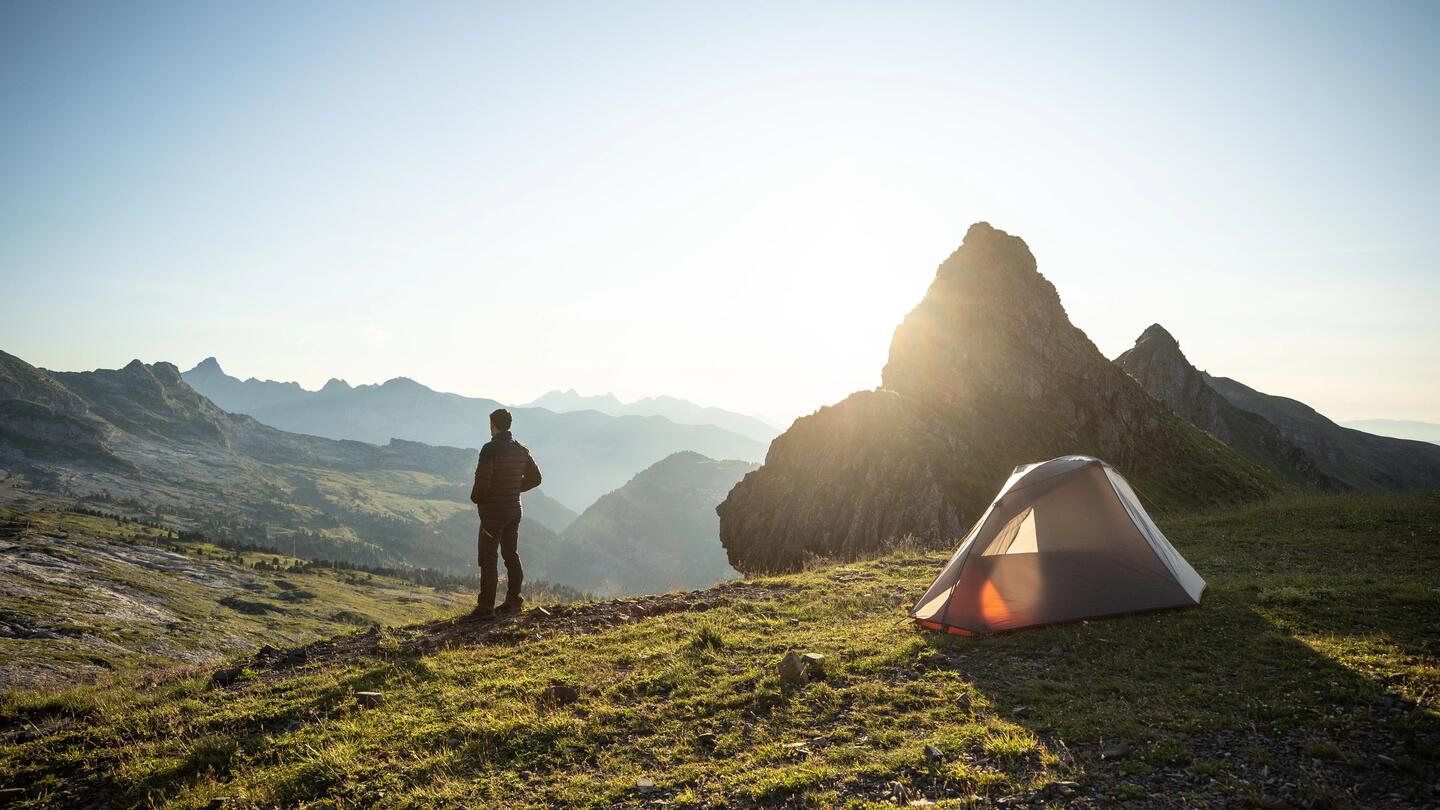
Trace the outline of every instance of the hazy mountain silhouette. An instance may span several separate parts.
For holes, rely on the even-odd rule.
[[[1232,404],[1263,417],[1274,425],[1282,435],[1315,458],[1321,471],[1355,489],[1368,490],[1386,489],[1393,490],[1440,488],[1440,447],[1425,442],[1379,436],[1340,426],[1300,401],[1260,392],[1232,379],[1207,375],[1205,380]]]
[[[697,405],[687,400],[669,396],[648,397],[626,404],[612,394],[584,396],[571,389],[564,391],[550,391],[535,400],[520,407],[538,407],[561,413],[583,410],[594,410],[610,415],[661,416],[679,424],[702,425],[714,425],[761,442],[769,443],[781,430],[757,417],[738,413],[715,407]]]
[[[1349,421],[1338,423],[1343,427],[1370,433],[1375,435],[1414,440],[1440,444],[1440,424],[1413,420],[1379,419],[1366,419]]]
[[[263,424],[252,417],[227,413],[188,385],[173,364],[133,362],[121,369],[86,372],[47,372],[0,351],[0,468],[24,477],[23,486],[75,497],[114,500],[163,514],[178,526],[241,528],[247,541],[285,545],[306,556],[376,564],[408,564],[464,570],[474,566],[477,519],[467,496],[475,462],[475,451],[393,439],[384,446],[286,432]],[[538,546],[554,541],[555,534],[527,517],[524,535]]]
[[[1277,428],[1263,417],[1233,404],[1210,386],[1205,375],[1190,363],[1171,334],[1158,324],[1153,324],[1141,334],[1133,347],[1117,357],[1114,362],[1137,380],[1146,391],[1167,404],[1178,414],[1217,439],[1296,485],[1333,490],[1350,489],[1345,483],[1322,472],[1316,459],[1284,436]]]
[[[1015,465],[1076,453],[1096,455],[1116,466],[1158,510],[1250,501],[1281,489],[1279,479],[1184,421],[1101,354],[1083,332],[1070,323],[1054,287],[1036,269],[1035,261],[1024,241],[979,222],[968,230],[963,245],[942,264],[926,295],[895,331],[880,390],[861,392],[799,420],[772,443],[763,466],[745,478],[719,507],[720,535],[733,566],[744,572],[795,569],[812,556],[847,557],[884,547],[907,535],[930,540],[955,538],[980,514]]]
[[[720,542],[715,508],[737,482],[757,465],[743,461],[715,461],[691,451],[675,453],[636,475],[622,487],[602,497],[578,517],[561,535],[564,554],[538,569],[545,579],[601,595],[652,593],[701,588],[738,575],[729,564]]]
[[[501,404],[495,401],[435,391],[408,378],[396,378],[382,384],[353,386],[334,379],[319,391],[309,391],[292,384],[230,378],[211,357],[184,374],[186,381],[227,410],[247,414],[268,425],[294,432],[377,443],[397,438],[444,446],[477,447],[488,439],[488,414]],[[605,493],[621,486],[637,472],[678,451],[691,450],[712,457],[760,461],[766,449],[763,443],[712,425],[679,424],[660,416],[613,416],[591,410],[556,413],[545,408],[513,408],[515,436],[529,447],[544,470],[547,494],[572,509],[583,508]]]
[[[524,516],[541,524],[554,533],[562,532],[573,523],[578,516],[577,513],[544,493],[540,488],[525,493],[523,500]]]

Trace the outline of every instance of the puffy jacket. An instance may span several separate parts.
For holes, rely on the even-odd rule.
[[[527,447],[515,441],[509,430],[497,434],[483,446],[480,452],[470,499],[483,512],[495,512],[520,508],[520,494],[541,484],[541,474]]]

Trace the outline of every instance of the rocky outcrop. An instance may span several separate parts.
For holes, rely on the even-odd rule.
[[[1209,384],[1207,376],[1190,363],[1173,336],[1159,324],[1153,324],[1141,334],[1133,347],[1116,358],[1114,362],[1136,379],[1147,392],[1168,405],[1178,414],[1205,432],[1293,484],[1333,491],[1342,491],[1350,488],[1347,484],[1322,472],[1314,457],[1285,438],[1277,428],[1263,417],[1232,404]]]
[[[799,421],[772,443],[764,465],[737,485],[719,509],[721,538],[733,566],[746,573],[794,569],[813,556],[846,558],[887,548],[906,536],[949,543],[978,516],[1015,465],[1076,453],[1100,456],[1121,470],[1159,511],[1254,500],[1282,488],[1278,479],[1181,419],[1107,359],[1067,317],[1054,286],[1037,271],[1035,259],[1023,241],[981,222],[970,228],[961,247],[941,265],[926,295],[895,331],[880,390],[861,393]]]
[[[772,442],[765,464],[739,482],[719,507],[720,535],[732,565],[745,572],[791,570],[810,558],[852,558],[877,547],[879,542],[913,535],[928,539],[957,535],[961,528],[961,511],[931,475],[926,431],[920,426],[925,414],[915,403],[890,390],[856,392],[843,401],[796,420],[790,429]]]

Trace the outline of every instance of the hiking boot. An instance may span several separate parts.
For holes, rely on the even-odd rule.
[[[497,612],[507,614],[520,612],[525,601],[522,596],[515,596],[509,597],[498,607]]]
[[[494,608],[477,605],[473,610],[462,617],[463,620],[471,621],[492,619],[496,616],[496,612]]]

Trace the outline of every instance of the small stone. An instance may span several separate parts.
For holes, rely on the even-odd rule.
[[[211,681],[212,685],[226,686],[232,684],[239,678],[243,671],[242,667],[236,666],[219,669],[215,671],[212,675]]]
[[[820,677],[824,675],[824,667],[826,656],[814,653],[805,653],[802,657],[802,661],[805,666],[807,674],[812,677]]]
[[[1395,767],[1395,760],[1389,756],[1381,754],[1377,754],[1375,757],[1376,761],[1388,767]]]
[[[578,701],[580,695],[579,690],[571,686],[557,684],[547,688],[540,693],[540,701],[545,702],[566,705]]]
[[[1018,706],[1012,709],[1012,714],[1017,717],[1026,715],[1028,712],[1028,707],[1024,706]]]
[[[1131,747],[1126,743],[1120,742],[1102,750],[1101,755],[1102,759],[1107,760],[1113,760],[1120,759],[1128,755],[1131,751]]]
[[[701,601],[693,604],[690,608],[691,611],[698,612],[705,612],[712,609],[712,605],[705,601]]]
[[[805,664],[800,656],[792,650],[785,654],[778,667],[778,674],[782,683],[794,686],[804,685],[808,680]]]
[[[361,691],[355,693],[355,698],[360,705],[366,707],[371,707],[381,705],[384,701],[384,697],[381,692],[371,691]]]
[[[939,763],[945,761],[945,756],[943,752],[934,745],[926,745],[924,748],[924,754],[927,760],[932,763]]]
[[[701,747],[706,748],[712,748],[716,745],[717,738],[715,734],[710,732],[704,732],[696,736],[696,744]]]
[[[636,785],[640,793],[649,795],[657,790],[653,781],[653,780],[647,777],[638,778]]]

